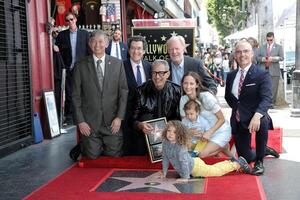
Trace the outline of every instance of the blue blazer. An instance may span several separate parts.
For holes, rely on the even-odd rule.
[[[63,59],[65,65],[68,70],[72,62],[72,52],[70,38],[70,31],[68,28],[67,30],[61,31],[57,36],[55,44],[59,47],[60,53]],[[77,32],[76,51],[76,62],[81,60],[82,59],[86,56],[91,54],[91,51],[89,47],[89,34],[87,31],[78,29]]]
[[[128,49],[126,44],[122,42],[119,43],[120,47],[120,48],[122,60],[126,60],[128,57]],[[107,53],[105,54],[111,55],[111,51],[112,41],[110,41],[108,46],[105,51]]]
[[[130,60],[131,59],[126,59],[128,60],[123,61],[127,82],[129,92],[128,93],[127,106],[126,113],[126,117],[127,119],[133,116],[134,104],[136,95],[137,87],[138,87],[134,74]],[[145,72],[146,80],[146,81],[151,78],[151,64],[147,61],[143,60],[142,63]]]
[[[271,77],[269,73],[260,69],[255,65],[251,65],[244,80],[239,98],[238,100],[231,92],[234,80],[239,69],[237,69],[229,73],[226,81],[225,98],[228,104],[232,109],[231,121],[231,125],[234,133],[234,129],[236,128],[236,117],[235,119],[237,109],[239,110],[240,118],[240,122],[244,128],[248,129],[247,128],[253,115],[257,112],[269,118],[267,111],[270,107],[272,102],[272,84]],[[261,120],[261,122],[265,121],[268,122],[268,120]]]

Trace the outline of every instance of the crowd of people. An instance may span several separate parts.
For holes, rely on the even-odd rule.
[[[71,28],[58,34],[54,51],[62,56],[67,70],[67,103],[70,108],[67,114],[77,126],[80,137],[79,143],[71,150],[70,156],[75,162],[80,155],[94,160],[103,155],[116,157],[134,155],[147,155],[147,148],[145,134],[150,134],[154,127],[144,121],[165,117],[168,122],[162,134],[163,142],[163,169],[160,177],[165,178],[170,162],[181,177],[180,181],[186,181],[190,176],[220,176],[232,171],[242,169],[246,173],[260,175],[264,173],[263,159],[267,154],[278,158],[279,154],[274,149],[267,147],[268,131],[272,126],[268,111],[272,103],[272,73],[268,71],[274,63],[282,58],[269,49],[265,56],[262,49],[255,50],[250,41],[244,40],[238,41],[232,54],[219,48],[213,59],[208,48],[202,60],[185,55],[186,48],[185,39],[181,35],[173,36],[167,40],[166,45],[170,60],[164,60],[157,59],[152,64],[143,59],[147,46],[145,38],[141,36],[133,36],[129,38],[127,45],[121,42],[121,30],[115,30],[112,42],[104,31],[97,30],[90,34],[76,28],[76,16],[71,13],[66,13],[65,20]],[[217,86],[213,73],[219,78],[226,81],[225,99],[232,110],[230,121],[226,120],[216,96]],[[230,159],[212,166],[204,164],[203,158],[215,156],[222,152]],[[229,143],[233,136],[239,157],[231,153]],[[256,132],[256,149],[250,149],[252,132]],[[264,68],[259,67],[257,63],[265,63]],[[252,162],[256,163],[253,168],[248,165]],[[268,42],[271,36],[274,40],[274,35],[267,35]],[[273,44],[272,49],[277,48],[277,44]],[[212,62],[216,69],[212,70]]]

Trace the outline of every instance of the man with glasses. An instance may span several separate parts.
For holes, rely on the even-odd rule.
[[[69,124],[73,124],[72,111],[72,74],[75,63],[91,53],[88,43],[89,43],[89,34],[87,31],[78,29],[76,24],[77,20],[76,16],[72,12],[67,12],[65,16],[65,22],[69,25],[69,29],[60,32],[56,39],[55,45],[53,47],[54,52],[60,52],[66,69],[66,88],[65,111],[65,123]]]
[[[267,147],[268,133],[269,127],[271,120],[267,112],[272,102],[271,93],[272,84],[270,74],[258,68],[252,61],[254,55],[251,44],[244,40],[237,42],[235,49],[235,58],[240,68],[229,73],[227,77],[227,82],[225,92],[225,98],[228,104],[232,108],[232,112],[230,121],[233,135],[238,154],[246,159],[248,163],[255,162],[252,173],[255,175],[261,175],[264,173],[263,158],[267,155],[271,155],[278,158],[279,154],[273,149]],[[251,133],[256,132],[256,149],[254,152],[251,148]]]
[[[272,80],[272,85],[273,103],[274,105],[276,101],[279,82],[281,70],[280,72],[280,66],[279,61],[283,61],[284,57],[283,50],[282,46],[276,43],[275,44],[274,33],[272,32],[268,32],[266,36],[267,43],[260,47],[258,57],[258,64],[259,62],[261,68],[269,72],[271,76]]]
[[[132,126],[133,122],[132,116],[134,111],[135,105],[134,99],[137,88],[149,79],[151,78],[151,64],[147,61],[143,59],[145,52],[147,48],[147,43],[144,37],[140,36],[134,36],[128,39],[128,50],[130,58],[123,62],[125,70],[127,81],[128,88],[129,90],[127,102],[126,113],[124,121],[122,124],[124,139],[124,155],[137,155],[144,154],[144,147],[140,148],[139,138],[144,136],[138,133],[134,130]]]
[[[168,61],[170,68],[170,73],[169,80],[170,80],[179,85],[181,84],[181,80],[184,74],[190,71],[193,71],[199,74],[203,81],[203,83],[202,84],[215,94],[217,93],[217,87],[214,80],[209,76],[205,69],[201,60],[189,57],[184,55],[186,51],[186,45],[184,37],[177,35],[178,36],[173,36],[166,42],[168,53],[170,57]]]
[[[140,138],[139,138],[143,148],[144,148],[144,155],[147,151],[147,147],[145,142],[145,138],[143,134],[150,134],[153,128],[150,124],[143,122],[144,121],[164,117],[168,120],[180,120],[179,107],[179,103],[181,95],[181,90],[180,86],[168,80],[169,75],[170,77],[170,72],[168,63],[164,60],[155,60],[152,64],[151,80],[147,81],[138,88],[133,119],[134,119],[134,128],[142,133]]]

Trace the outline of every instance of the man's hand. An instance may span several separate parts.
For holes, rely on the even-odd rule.
[[[153,129],[153,128],[150,124],[143,122],[141,122],[138,124],[138,128],[144,132],[142,133],[149,134],[150,134]]]
[[[59,47],[57,45],[53,45],[53,49],[55,52],[59,52]]]
[[[118,133],[121,125],[121,119],[117,117],[112,121],[111,128],[111,130],[113,134],[114,134]]]
[[[86,136],[89,136],[91,133],[91,129],[89,125],[85,122],[82,122],[78,124],[78,126],[80,133]]]
[[[249,127],[248,125],[249,132],[258,131],[259,131],[260,127],[260,119],[262,116],[261,114],[257,113],[255,113],[250,122]]]

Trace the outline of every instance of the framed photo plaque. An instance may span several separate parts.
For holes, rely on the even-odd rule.
[[[46,112],[47,116],[49,130],[50,134],[49,137],[52,138],[57,136],[60,135],[60,130],[58,118],[56,106],[55,100],[54,91],[47,91],[43,92],[45,107]]]
[[[158,162],[162,160],[162,131],[163,131],[165,127],[167,122],[165,116],[164,118],[160,118],[147,121],[143,121],[151,125],[153,128],[152,132],[149,134],[145,134],[146,140],[147,145],[150,157],[152,163]]]

